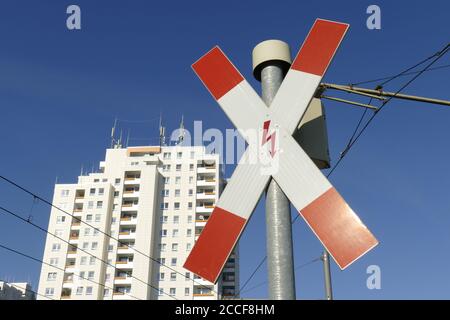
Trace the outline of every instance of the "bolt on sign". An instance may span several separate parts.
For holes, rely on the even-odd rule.
[[[235,126],[244,135],[249,130],[256,130],[262,133],[262,139],[257,141],[246,139],[249,145],[222,194],[209,220],[184,264],[185,268],[212,282],[217,282],[218,277],[245,227],[255,207],[271,178],[277,182],[291,202],[339,266],[343,270],[378,244],[376,239],[334,187],[316,166],[292,136],[295,131],[348,28],[349,24],[317,19],[300,49],[269,109],[219,47],[215,47],[193,64],[193,69],[203,83]],[[260,162],[249,164],[250,150],[257,144],[262,147],[259,152],[265,153],[265,159],[272,159],[278,162],[277,169],[268,174],[262,174],[264,171]]]

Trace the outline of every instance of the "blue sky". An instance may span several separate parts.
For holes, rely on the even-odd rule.
[[[187,129],[192,128],[193,120],[202,120],[204,128],[232,129],[231,124],[191,70],[190,65],[214,45],[219,44],[257,91],[260,87],[251,75],[251,50],[260,41],[273,38],[284,40],[296,51],[317,17],[350,23],[350,30],[325,77],[325,81],[344,84],[395,74],[442,48],[449,40],[449,3],[445,1],[323,1],[317,2],[307,1],[182,1],[178,2],[122,1],[2,1],[0,13],[0,132],[2,139],[0,172],[51,200],[55,178],[62,182],[74,182],[82,164],[86,169],[103,159],[114,117],[150,122],[137,124],[123,123],[123,130],[131,130],[132,144],[141,144],[145,138],[152,142],[158,134],[158,116],[162,111],[169,131],[177,127],[183,113]],[[447,164],[450,153],[447,142],[450,136],[450,108],[396,100],[386,106],[330,179],[380,241],[380,245],[345,271],[341,271],[332,263],[335,299],[448,299],[450,254],[450,175]],[[240,242],[241,278],[244,282],[265,254],[264,204],[260,202]],[[326,101],[330,148],[334,163],[362,113],[358,108]],[[35,229],[7,216],[0,215],[0,242],[38,257],[42,256],[45,236]],[[50,209],[40,202],[32,207],[32,198],[0,182],[0,205],[25,215],[32,214],[34,221],[46,227]],[[0,278],[19,281],[30,280],[36,287],[40,265],[0,250]],[[449,68],[425,73],[404,92],[449,100]],[[324,296],[321,263],[317,262],[298,270],[296,276],[297,299],[320,299]],[[321,255],[321,245],[300,218],[293,228],[296,264],[300,265]],[[66,30],[66,6],[78,3],[82,12],[82,31]],[[366,9],[371,3],[381,6],[382,30],[368,30]],[[381,290],[368,290],[366,268],[373,263],[381,267]],[[267,285],[263,285],[244,293],[244,297],[267,298]],[[253,287],[266,281],[265,265],[247,287]],[[385,90],[395,91],[407,79],[403,78],[388,85]],[[449,64],[450,60],[447,55],[437,65]]]

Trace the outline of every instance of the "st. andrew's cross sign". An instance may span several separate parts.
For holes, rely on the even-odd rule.
[[[193,64],[193,69],[234,125],[244,137],[249,145],[217,203],[205,227],[187,259],[183,267],[208,280],[215,283],[227,260],[245,227],[260,197],[271,178],[275,180],[342,270],[378,244],[377,240],[299,145],[292,136],[309,104],[348,28],[347,24],[317,19],[292,64],[270,107],[266,105],[220,49],[215,47]],[[252,147],[278,163],[277,169],[269,174],[261,174],[265,171],[261,162],[249,163],[250,151]],[[262,139],[257,143],[245,137],[249,130],[262,132]]]

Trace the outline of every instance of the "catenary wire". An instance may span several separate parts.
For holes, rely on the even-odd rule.
[[[29,221],[18,214],[11,211],[1,206],[0,205],[0,210],[1,210],[20,220],[29,224],[43,232],[44,232],[66,243],[70,246],[72,246],[72,244],[68,241],[52,233],[46,229],[30,221]],[[102,262],[106,265],[112,267],[116,270],[123,271],[123,269],[118,268],[110,263],[94,255],[86,250],[82,248],[77,248],[77,249]],[[159,292],[159,289],[148,283],[132,275],[130,277],[137,280],[142,283]],[[170,294],[164,293],[167,295],[172,298],[177,300],[176,298],[169,295]]]
[[[65,269],[56,266],[39,259],[24,253],[18,250],[14,249],[11,248],[4,245],[0,244],[0,248],[2,248],[6,250],[34,261],[38,262],[56,269],[65,272]],[[73,275],[81,279],[86,280],[87,280],[93,283],[101,286],[105,288],[115,290],[111,287],[110,287],[91,279],[83,277],[78,274],[73,273]],[[127,294],[131,297],[136,299],[137,300],[143,300],[129,294]],[[48,295],[44,297],[48,298]],[[55,300],[57,299],[52,299]]]
[[[423,69],[417,72],[410,73],[416,75],[403,86],[392,96],[388,99],[384,101],[382,106],[375,112],[373,113],[371,117],[358,134],[355,133],[360,126],[365,115],[364,111],[351,138],[351,143],[347,144],[345,153],[342,152],[337,162],[327,174],[327,178],[331,176],[331,175],[339,165],[348,153],[348,152],[360,137],[362,133],[380,110],[399,93],[409,85],[413,81],[425,72],[431,70],[430,67],[437,61],[446,53],[447,53],[450,46],[448,43],[443,49],[416,64],[412,67],[408,68],[396,75],[386,78],[378,79],[380,80],[384,80],[388,79],[390,81],[398,77],[402,76],[406,76],[409,71],[422,64],[434,58],[436,58]],[[262,264],[267,258],[267,256],[265,256],[255,269],[255,271],[251,274],[251,278],[255,275],[256,271],[260,268]],[[300,216],[298,213],[291,222],[292,225],[297,221]],[[354,85],[365,83],[374,82],[378,80],[369,80],[369,81],[354,83]],[[249,280],[244,283],[248,284]],[[239,291],[241,292],[244,287]],[[385,81],[384,84],[388,82]]]
[[[179,271],[173,268],[146,254],[138,250],[124,242],[121,242],[118,238],[114,237],[107,233],[97,228],[91,224],[60,208],[49,201],[41,197],[35,193],[29,190],[15,182],[1,175],[0,174],[0,179],[2,179],[8,183],[36,198],[42,201],[48,205],[64,213],[65,214],[70,216],[77,221],[97,230],[104,235],[111,239],[116,241],[120,244],[127,247],[135,252],[140,254],[145,257],[174,272],[185,277],[185,275]],[[200,283],[194,280],[195,284],[204,288],[211,289],[212,292],[217,293],[216,291],[205,285]]]

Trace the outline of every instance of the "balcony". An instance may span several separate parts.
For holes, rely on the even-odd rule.
[[[116,261],[116,268],[120,269],[121,270],[128,269],[132,269],[133,267],[133,261],[127,260],[120,260]]]
[[[138,203],[136,202],[131,202],[133,203],[128,202],[124,202],[122,205],[122,211],[127,211],[125,212],[132,211],[136,211],[138,208]]]
[[[114,279],[114,284],[130,284],[131,286],[132,281],[132,277],[130,276],[116,276]]]
[[[75,256],[77,253],[77,247],[75,246],[69,246],[67,253],[67,258],[75,258]]]
[[[72,219],[71,227],[77,227],[81,225],[81,218],[80,216],[79,220],[75,218]]]
[[[196,198],[199,200],[207,200],[211,199],[212,200],[216,199],[216,193],[213,191],[205,191],[201,190],[203,191],[197,192]]]
[[[214,165],[210,166],[198,166],[197,168],[197,172],[200,173],[215,173],[216,171],[216,166]]]
[[[212,213],[215,206],[211,204],[206,205],[206,204],[204,205],[198,205],[196,208],[196,212],[199,213]]]
[[[218,183],[216,183],[216,179],[212,178],[208,178],[198,177],[197,182],[197,186],[214,186]]]
[[[137,216],[122,216],[120,219],[120,225],[136,225],[137,221]]]
[[[139,188],[137,187],[135,188],[125,189],[123,192],[123,198],[135,198],[139,196]]]
[[[133,239],[135,238],[135,230],[123,230],[119,232],[119,238],[120,240]]]

